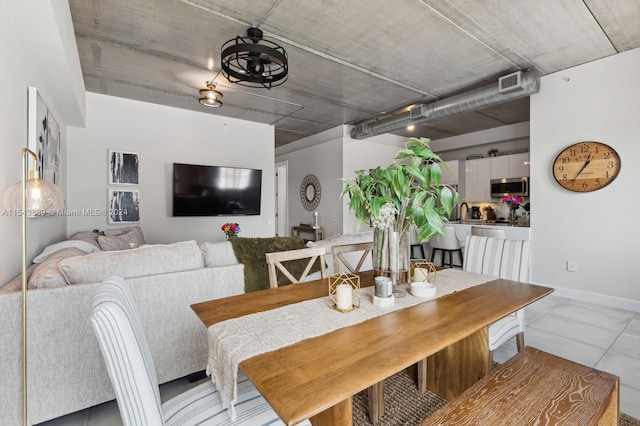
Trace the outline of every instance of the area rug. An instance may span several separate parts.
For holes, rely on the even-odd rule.
[[[444,405],[447,401],[435,394],[427,391],[424,395],[419,393],[413,381],[405,371],[386,379],[384,399],[385,405],[385,414],[375,426],[410,426],[419,425],[423,419]],[[368,419],[368,398],[366,390],[355,395],[353,399],[353,426],[367,426],[374,425]],[[619,426],[640,426],[640,420],[621,413]]]

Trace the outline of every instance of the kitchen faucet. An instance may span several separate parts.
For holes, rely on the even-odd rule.
[[[468,210],[469,208],[467,203],[466,202],[462,202],[459,206],[459,213],[458,222],[461,223],[464,216],[465,218],[468,213]],[[463,206],[466,207],[465,214],[465,216],[462,215],[462,208]]]

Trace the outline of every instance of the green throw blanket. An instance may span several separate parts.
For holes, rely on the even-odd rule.
[[[240,263],[244,264],[245,290],[246,293],[270,288],[268,270],[265,254],[272,252],[278,252],[305,248],[305,244],[303,240],[298,237],[280,237],[258,238],[232,237],[228,239],[231,243],[236,257]],[[282,263],[295,277],[299,277],[308,263],[308,259],[302,259]],[[287,278],[277,271],[278,283],[279,286],[290,284]],[[320,270],[319,261],[316,261],[310,270],[309,274]]]

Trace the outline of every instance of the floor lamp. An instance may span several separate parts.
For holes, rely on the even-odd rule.
[[[55,185],[40,178],[38,171],[34,169],[29,171],[29,176],[27,176],[29,157],[33,158],[34,167],[37,161],[36,153],[26,148],[22,148],[22,159],[21,180],[9,188],[4,195],[4,207],[18,212],[21,219],[21,232],[22,248],[21,271],[22,306],[22,411],[23,425],[27,425],[27,302],[26,298],[27,282],[27,258],[26,235],[26,222],[27,216],[35,216],[44,215],[64,207],[64,196],[61,190]]]

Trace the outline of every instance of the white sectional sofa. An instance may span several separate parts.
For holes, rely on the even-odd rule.
[[[97,342],[90,325],[91,300],[97,283],[116,272],[127,279],[138,307],[157,371],[159,382],[164,383],[205,369],[208,354],[206,329],[190,309],[190,304],[244,293],[244,266],[237,261],[230,242],[203,244],[204,251],[193,240],[166,245],[154,245],[119,251],[105,251],[63,258],[57,265],[69,285],[31,289],[27,291],[28,315],[28,423],[34,424],[111,400],[115,397]],[[0,414],[2,424],[12,425],[21,423],[21,292],[4,290],[0,297]],[[50,284],[54,279],[50,277],[41,281]]]
[[[90,325],[91,300],[97,284],[109,275],[116,274],[123,276],[130,285],[152,353],[160,383],[164,383],[205,369],[208,355],[206,329],[189,307],[193,303],[245,293],[245,265],[239,262],[231,242],[207,242],[199,245],[193,240],[164,245],[145,245],[141,230],[135,228],[125,234],[114,233],[98,236],[90,232],[74,233],[73,239],[49,246],[38,259],[39,263],[30,268],[28,297],[28,423],[33,424],[48,420],[114,399],[114,393],[97,342]],[[0,289],[0,424],[12,425],[21,423],[21,293],[18,278]],[[362,234],[334,236],[311,244],[327,248],[326,260],[328,273],[333,273],[331,245],[372,241],[372,232]],[[264,254],[260,253],[250,257],[258,261]],[[371,269],[370,263],[363,269]],[[255,269],[255,264],[246,267]]]

